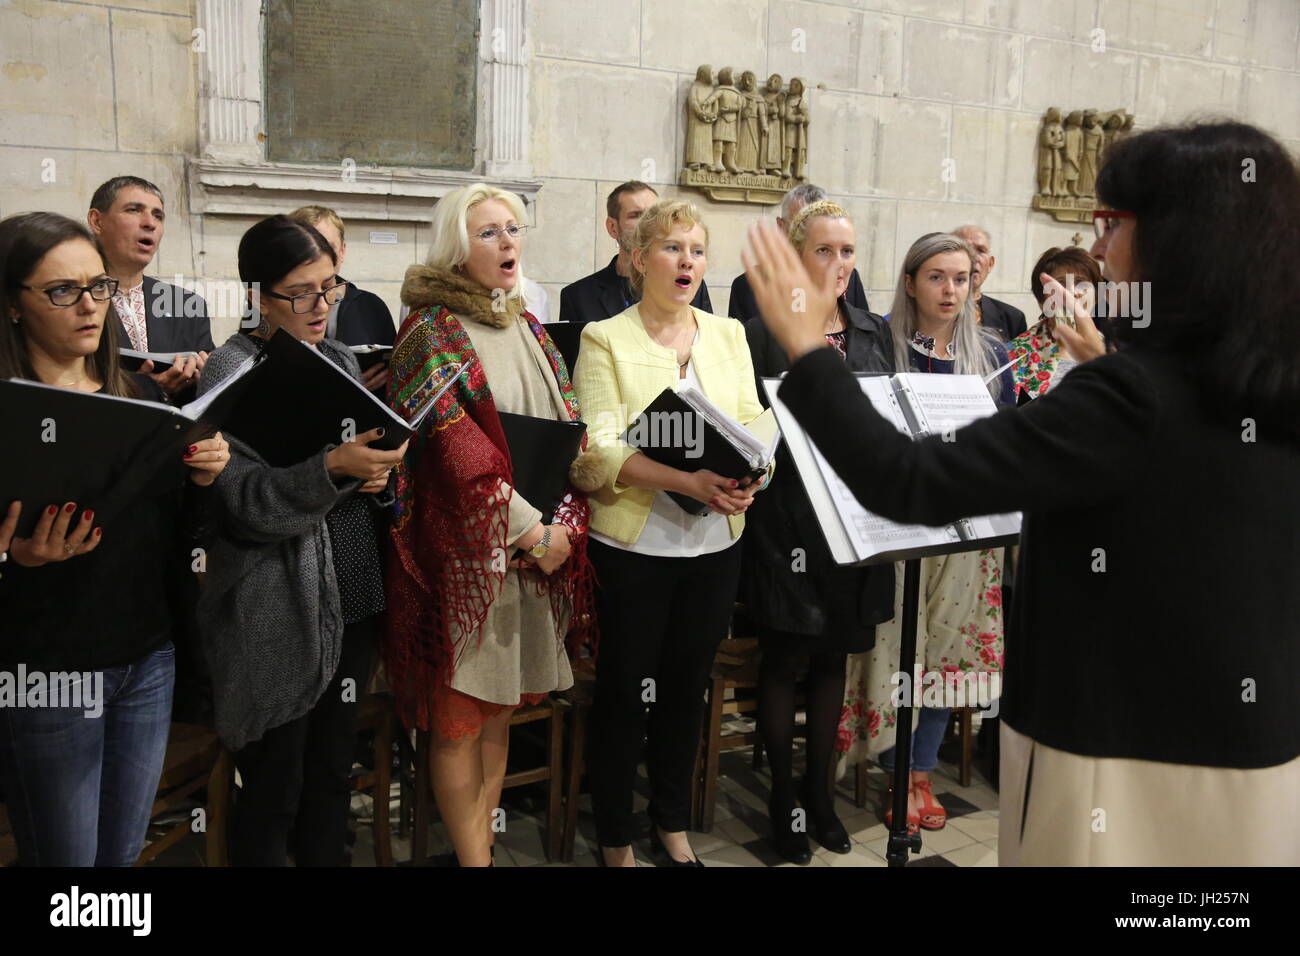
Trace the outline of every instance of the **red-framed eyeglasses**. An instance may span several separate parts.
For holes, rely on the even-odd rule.
[[[1101,238],[1118,225],[1118,220],[1128,218],[1134,218],[1134,214],[1130,212],[1105,209],[1095,209],[1092,214],[1092,218],[1096,237]]]

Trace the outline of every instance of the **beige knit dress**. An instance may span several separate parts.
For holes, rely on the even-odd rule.
[[[507,572],[501,592],[489,607],[479,641],[467,640],[462,632],[453,634],[459,656],[450,685],[456,690],[484,701],[508,705],[518,704],[521,696],[571,688],[573,678],[561,637],[557,632],[549,594],[534,586],[543,576],[537,569],[511,569]],[[521,317],[504,328],[497,328],[457,315],[473,346],[487,378],[497,411],[567,421],[569,417],[552,370],[537,340]],[[507,543],[511,545],[542,518],[540,511],[504,485],[502,493],[510,495]]]

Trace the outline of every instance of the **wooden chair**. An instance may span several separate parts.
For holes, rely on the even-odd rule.
[[[722,642],[716,655],[708,686],[707,711],[696,762],[697,772],[693,780],[694,829],[706,833],[712,828],[715,812],[719,763],[722,752],[758,744],[759,737],[757,731],[728,734],[722,733],[722,724],[725,717],[757,711],[757,700],[752,698],[726,699],[726,690],[756,688],[758,684],[760,658],[757,638],[727,638]]]
[[[201,725],[174,722],[171,726],[163,769],[151,814],[154,818],[187,802],[191,796],[206,786],[210,795],[222,796],[227,792],[220,786],[228,765],[232,766],[215,732]],[[209,866],[226,865],[226,843],[228,804],[218,799],[215,805],[210,801],[203,814],[206,845],[206,861]],[[147,864],[191,832],[196,818],[190,813],[166,826],[162,835],[145,846],[135,865],[140,866]]]
[[[358,724],[358,732],[374,732],[372,769],[353,772],[350,788],[355,792],[369,792],[374,804],[372,825],[376,866],[389,867],[394,865],[390,816],[390,803],[393,761],[393,749],[398,723],[393,698],[386,694],[372,694],[363,702]]]
[[[959,766],[959,782],[962,787],[969,787],[973,779],[973,753],[974,735],[972,731],[972,717],[975,707],[953,708],[952,718],[956,723],[961,742],[961,754]],[[868,761],[864,759],[854,767],[854,793],[856,806],[862,808],[866,807],[868,788]]]
[[[358,719],[358,733],[374,731],[373,769],[352,772],[350,783],[352,792],[369,792],[374,804],[372,824],[376,866],[394,866],[389,808],[391,788],[394,740],[398,723],[392,698],[386,694],[373,694],[363,698]],[[207,866],[229,866],[228,837],[230,812],[235,790],[235,766],[231,753],[222,746],[217,763],[212,769],[208,786],[208,840]]]
[[[594,700],[595,678],[592,671],[574,667],[574,686],[564,693],[570,708],[570,713],[567,736],[568,740],[564,787],[564,817],[559,860],[563,862],[573,862],[576,842],[577,819],[581,780],[585,772],[585,748],[587,732],[587,720]]]
[[[547,761],[544,765],[507,774],[503,783],[503,790],[540,782],[548,783],[545,854],[548,861],[560,860],[564,836],[562,790],[564,781],[563,764],[565,711],[569,705],[561,699],[551,697],[539,704],[520,707],[514,711],[509,724],[511,728],[546,720],[550,720],[546,743]],[[427,731],[417,730],[412,780],[414,793],[412,849],[412,863],[418,865],[428,858],[428,830],[431,823],[434,803],[429,771],[431,736]]]
[[[17,865],[18,857],[16,843],[14,839],[7,811],[7,804],[0,802],[0,868]]]

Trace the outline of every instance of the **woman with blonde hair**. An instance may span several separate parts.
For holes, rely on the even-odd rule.
[[[903,575],[897,574],[893,619],[877,629],[877,642],[870,654],[851,659],[840,736],[850,764],[872,756],[892,775],[896,673],[999,674],[985,685],[997,690],[1003,661],[1002,552],[997,549],[927,558],[922,561],[923,604],[918,613],[917,664],[899,665]],[[1007,363],[1006,345],[979,325],[970,291],[970,276],[976,260],[974,251],[964,239],[949,234],[932,232],[915,241],[905,256],[889,321],[895,364],[900,371],[940,374],[976,374],[986,377]],[[916,730],[912,741],[908,828],[943,829],[948,814],[934,795],[929,775],[936,766],[951,707],[916,707]],[[996,401],[1003,406],[1015,405],[1010,370],[1005,370],[988,385]],[[884,818],[892,824],[892,789],[885,794]]]
[[[631,278],[642,299],[617,316],[589,324],[583,333],[575,384],[606,468],[605,482],[593,495],[591,557],[597,573],[601,649],[591,727],[589,766],[601,865],[634,866],[633,786],[641,750],[646,704],[650,704],[647,755],[651,792],[652,845],[670,866],[701,866],[688,844],[690,781],[701,723],[704,685],[717,648],[727,632],[737,588],[744,514],[761,482],[737,482],[707,470],[683,471],[656,462],[621,437],[632,420],[666,389],[694,387],[735,420],[747,423],[762,413],[742,325],[690,306],[707,268],[708,233],[697,209],[686,201],[662,200],[643,213],[633,238]],[[703,516],[689,513],[665,492],[675,492],[709,506]]]
[[[759,687],[759,728],[770,760],[772,785],[769,807],[774,849],[782,858],[802,865],[812,861],[807,832],[824,847],[843,854],[851,850],[849,835],[834,813],[832,763],[844,695],[847,654],[869,651],[875,643],[874,628],[893,613],[893,565],[870,568],[836,566],[818,529],[813,509],[784,447],[777,455],[783,477],[751,509],[741,593],[747,614],[758,630],[762,651]],[[856,260],[856,233],[847,210],[825,199],[805,206],[790,224],[789,239],[812,277],[833,276],[834,299],[822,325],[825,338],[853,372],[890,373],[895,369],[888,328],[880,317],[850,305],[845,295]],[[754,367],[758,377],[778,377],[789,369],[788,358],[758,315],[745,324]],[[792,766],[796,671],[804,658],[808,663],[805,695],[807,756],[803,786],[796,792]],[[797,826],[796,799],[806,812],[808,828]],[[791,560],[801,552],[805,561]]]
[[[432,732],[431,784],[461,866],[491,866],[493,835],[491,824],[505,775],[510,715],[521,704],[538,702],[573,684],[565,638],[581,643],[590,620],[590,575],[586,557],[587,504],[584,491],[601,483],[600,459],[585,453],[570,465],[571,486],[551,522],[513,487],[511,458],[499,412],[563,421],[581,418],[564,360],[522,299],[523,206],[514,194],[482,184],[456,189],[437,202],[432,219],[432,244],[426,263],[408,268],[401,295],[410,310],[395,341],[389,390],[390,404],[409,420],[457,366],[472,362],[413,437],[397,479],[397,505],[387,583],[389,614],[384,660],[405,725]]]

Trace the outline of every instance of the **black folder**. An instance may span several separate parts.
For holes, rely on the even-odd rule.
[[[445,390],[465,366],[450,372],[439,390],[409,424],[340,366],[282,329],[277,329],[263,347],[269,372],[245,394],[229,416],[223,428],[258,453],[272,467],[286,467],[305,460],[328,445],[338,445],[374,428],[383,427],[386,435],[370,443],[371,448],[396,449],[411,436]]]
[[[583,422],[551,420],[509,413],[498,413],[510,452],[512,467],[512,485],[524,498],[542,512],[544,525],[553,523],[555,513],[563,499],[569,480],[569,468],[579,453],[586,428]]]
[[[710,423],[672,389],[667,387],[629,426],[621,438],[656,462],[687,472],[706,469],[736,481],[763,476],[767,468],[756,468]],[[708,505],[676,492],[667,492],[670,498],[690,514],[699,516],[709,512]],[[698,435],[700,445],[696,448],[688,447],[689,442],[675,440]]]
[[[154,365],[152,375],[162,372],[172,367],[178,355],[186,357],[196,357],[198,353],[191,351],[160,353],[145,352],[126,348],[119,348],[119,360],[121,367],[130,372],[138,372],[146,361],[152,361]]]
[[[393,345],[371,344],[369,345],[353,345],[349,347],[357,360],[361,370],[364,374],[376,365],[391,361]]]
[[[0,446],[6,450],[0,473],[0,509],[17,499],[23,503],[17,536],[29,537],[44,507],[76,501],[79,511],[90,508],[96,512],[95,525],[106,527],[120,510],[139,495],[160,493],[183,484],[187,469],[182,458],[185,447],[223,427],[228,414],[256,384],[263,368],[252,360],[219,388],[183,408],[143,400],[70,390],[23,380],[0,381]]]

